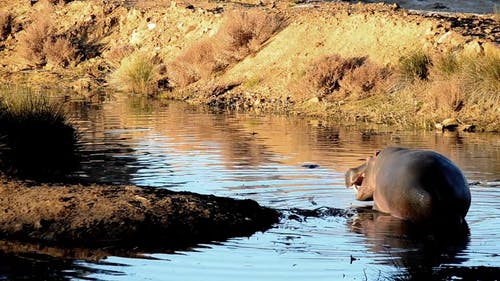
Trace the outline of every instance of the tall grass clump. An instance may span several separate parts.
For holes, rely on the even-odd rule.
[[[22,90],[16,93],[0,93],[0,172],[10,175],[27,178],[46,180],[63,176],[72,171],[78,164],[77,141],[78,137],[76,131],[69,123],[60,103],[53,102],[46,96]]]
[[[260,47],[280,29],[284,22],[283,18],[276,14],[272,14],[257,10],[240,10],[231,12],[227,15],[223,23],[215,35],[207,39],[197,42],[173,60],[170,66],[169,76],[176,86],[184,87],[199,80],[208,78],[218,73],[222,72],[230,66],[242,60],[251,53],[256,53]]]
[[[431,63],[430,56],[421,51],[416,51],[401,57],[399,61],[399,72],[401,80],[407,82],[411,82],[415,80],[427,80],[429,73],[429,68]]]
[[[448,52],[438,57],[435,59],[435,63],[434,66],[440,74],[445,76],[448,77],[460,71],[461,67],[459,59],[457,54],[453,52]]]
[[[500,107],[500,55],[496,54],[492,54],[490,55],[483,55],[467,56],[463,58],[462,65],[461,76],[463,80],[464,89],[470,103],[480,103],[486,106]]]
[[[114,72],[110,83],[120,90],[137,94],[146,94],[151,95],[156,93],[158,89],[158,73],[152,56],[141,52],[135,52],[122,60],[118,69]]]

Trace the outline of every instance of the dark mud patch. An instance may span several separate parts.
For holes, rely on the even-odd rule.
[[[203,195],[185,192],[174,192],[163,189],[145,188],[134,186],[83,186],[79,185],[61,186],[34,185],[29,187],[20,182],[0,180],[0,238],[10,241],[19,241],[31,243],[41,243],[46,246],[121,249],[136,249],[173,250],[185,248],[202,242],[221,241],[231,237],[249,236],[257,231],[266,230],[278,221],[279,215],[277,211],[264,207],[251,200],[239,200],[208,195]]]

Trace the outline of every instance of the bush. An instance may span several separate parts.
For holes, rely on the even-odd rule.
[[[55,21],[50,17],[50,13],[53,11],[50,5],[45,5],[41,10],[35,13],[32,17],[32,22],[26,29],[24,33],[20,35],[19,42],[19,52],[22,57],[27,60],[28,64],[39,67],[49,63],[55,66],[67,67],[72,62],[79,61],[78,50],[65,36],[59,36],[56,34]]]
[[[387,91],[391,74],[387,68],[379,66],[367,60],[366,59],[362,65],[352,70],[347,72],[339,83],[341,90],[345,96],[352,100],[364,99],[373,95],[379,92]]]
[[[240,11],[242,10],[229,13],[224,23],[221,27],[216,36],[214,41],[220,45],[221,49],[225,51],[228,58],[237,61],[241,60],[249,54],[258,51],[262,44],[269,39],[272,35],[276,33],[283,23],[283,19],[279,16],[274,14],[269,14],[260,10]]]
[[[120,45],[110,50],[107,54],[107,58],[111,63],[114,67],[118,68],[122,60],[130,55],[134,52],[134,47],[133,47],[129,45]]]
[[[77,135],[75,130],[68,122],[60,103],[51,102],[46,96],[27,92],[21,92],[13,94],[0,93],[0,172],[15,176],[44,180],[48,180],[65,175],[77,167],[78,163]]]
[[[140,94],[154,94],[158,89],[157,83],[158,81],[158,74],[152,57],[143,53],[133,53],[122,60],[120,66],[113,75],[111,82],[114,86],[120,90]]]
[[[412,82],[416,79],[425,80],[428,78],[428,69],[431,61],[428,55],[422,52],[418,51],[405,56],[401,57],[399,61],[399,69],[401,77],[404,81]]]
[[[78,57],[77,55],[77,51],[71,42],[67,39],[63,37],[57,38],[50,38],[44,42],[43,49],[43,53],[45,56],[46,62],[55,66],[59,66],[64,67],[68,66],[71,62],[76,61]]]
[[[55,34],[55,29],[53,20],[47,15],[43,13],[47,12],[50,13],[50,11],[41,11],[33,16],[33,22],[26,28],[24,33],[20,35],[19,42],[19,49],[20,55],[28,61],[28,63],[37,66],[41,66],[46,63],[44,49],[44,45],[47,39],[51,37]]]
[[[170,65],[169,77],[178,86],[184,87],[201,79],[206,79],[219,72],[223,71],[228,67],[240,61],[252,52],[256,52],[266,40],[267,40],[280,28],[283,23],[283,19],[279,16],[274,14],[268,14],[259,10],[252,10],[248,11],[235,11],[229,14],[223,24],[215,35],[210,38],[196,43],[190,47],[173,61]]]
[[[306,72],[305,81],[307,84],[305,88],[314,91],[315,95],[321,97],[325,97],[335,92],[340,90],[340,82],[345,75],[361,65],[365,59],[361,58],[343,58],[338,55],[328,55],[322,57],[314,63],[312,67]]]

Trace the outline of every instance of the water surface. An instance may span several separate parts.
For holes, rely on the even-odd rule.
[[[71,119],[80,129],[85,155],[84,164],[77,176],[86,180],[119,184],[124,183],[255,200],[263,205],[283,210],[282,221],[266,232],[212,243],[170,253],[144,253],[140,256],[93,256],[83,254],[76,258],[68,253],[46,250],[43,254],[2,252],[0,256],[0,279],[31,277],[50,279],[149,280],[384,280],[431,277],[440,280],[442,276],[466,276],[459,271],[466,268],[469,274],[487,273],[492,278],[500,273],[500,205],[500,135],[472,133],[444,133],[394,130],[382,127],[343,127],[331,122],[295,117],[233,113],[220,114],[178,103],[161,104],[115,97],[101,104],[74,104]],[[390,145],[435,149],[458,163],[471,183],[472,203],[467,219],[471,235],[423,239],[412,239],[393,219],[377,219],[372,212],[355,212],[354,207],[364,207],[366,203],[355,201],[352,191],[344,187],[343,174],[347,168],[359,164],[375,150]],[[314,216],[304,216],[304,210],[317,210]],[[333,212],[338,209],[347,211],[343,215]]]

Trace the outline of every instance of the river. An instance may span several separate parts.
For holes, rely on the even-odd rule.
[[[364,0],[360,2],[382,2],[390,4],[396,3],[402,7],[406,9],[424,11],[447,12],[475,13],[479,14],[490,13],[494,13],[499,11],[500,7],[500,0],[428,0],[387,0],[383,1],[373,0]]]
[[[76,175],[82,179],[104,183],[130,183],[138,185],[255,200],[263,205],[279,209],[284,213],[281,221],[269,230],[246,237],[239,237],[166,253],[158,252],[98,257],[74,250],[52,251],[40,247],[43,251],[11,250],[17,246],[0,246],[0,280],[26,279],[49,280],[356,280],[415,280],[420,277],[437,280],[454,277],[483,276],[483,281],[498,278],[500,269],[500,135],[481,133],[446,133],[422,131],[400,131],[381,126],[344,126],[331,122],[294,116],[265,115],[256,113],[217,113],[178,102],[148,102],[142,99],[131,99],[115,96],[102,103],[76,103],[71,105],[71,120],[79,128],[84,156],[82,168]],[[472,204],[466,219],[471,234],[441,239],[413,239],[397,228],[397,220],[374,225],[373,212],[357,210],[370,204],[354,200],[353,191],[345,188],[343,175],[346,169],[358,165],[376,150],[389,145],[433,149],[449,157],[462,169],[471,184]],[[333,211],[341,209],[346,211],[341,215]]]

